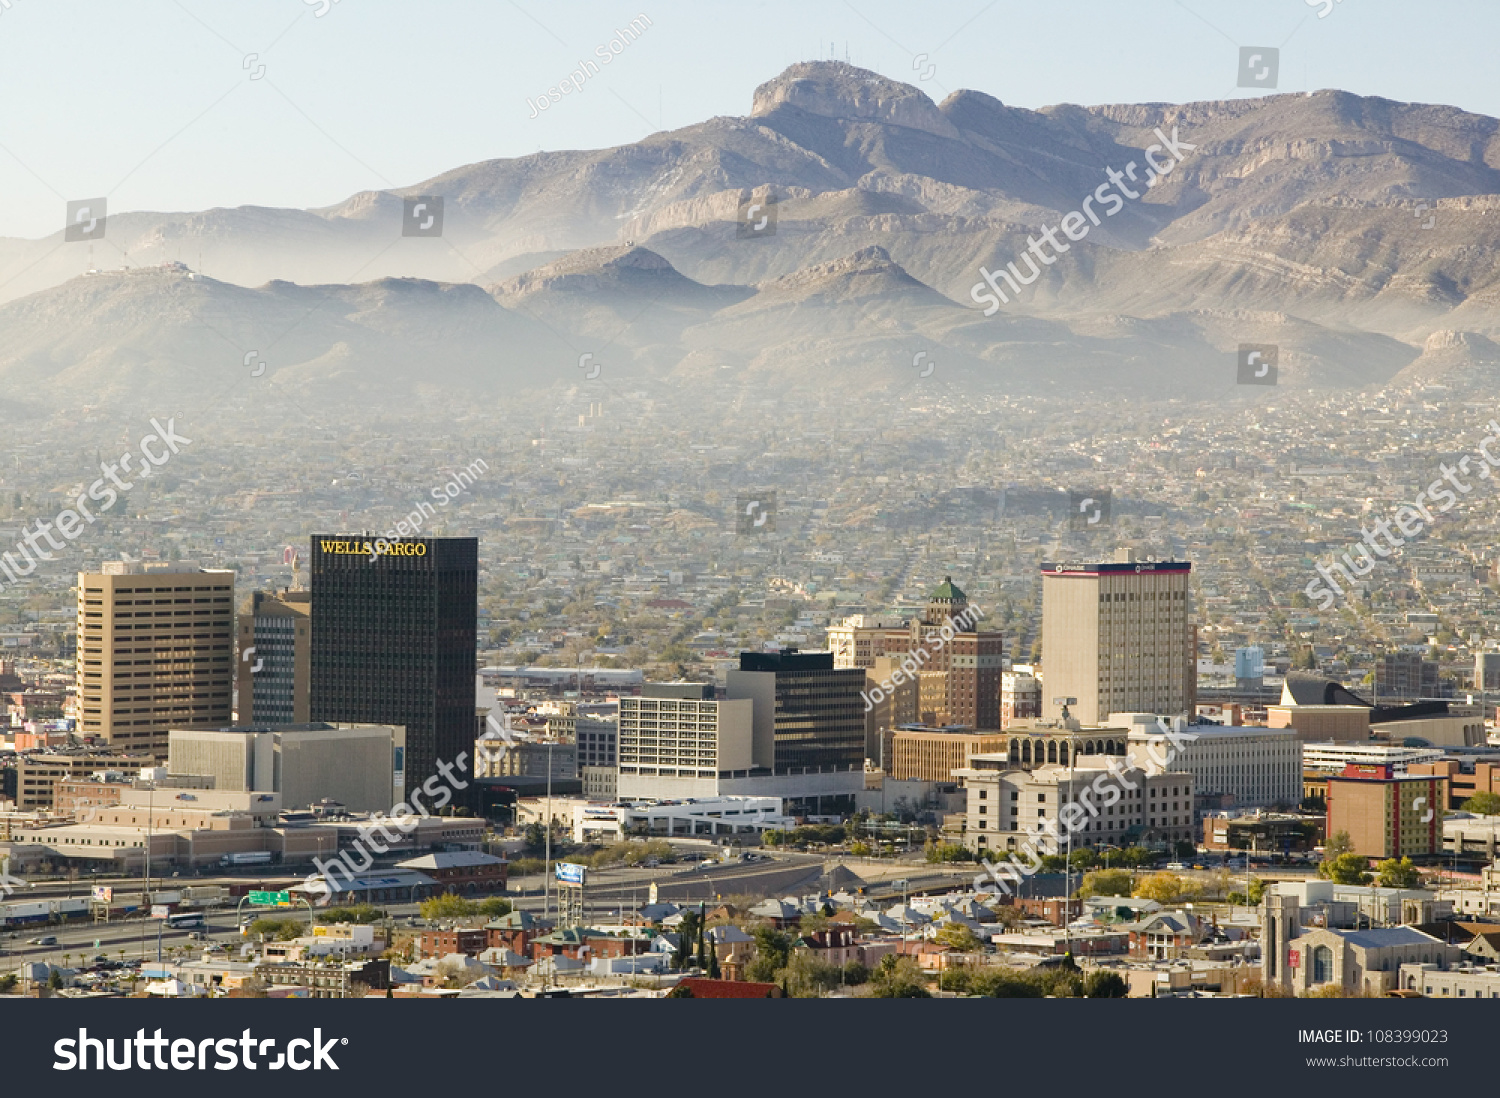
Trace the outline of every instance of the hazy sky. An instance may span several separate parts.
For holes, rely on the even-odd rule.
[[[1305,0],[817,0],[621,0],[35,0],[0,0],[0,235],[43,236],[63,227],[66,200],[108,196],[110,213],[244,205],[317,206],[332,204],[359,190],[409,185],[464,163],[552,149],[607,147],[718,115],[748,114],[753,89],[793,62],[832,55],[918,85],[936,100],[959,88],[978,88],[1014,105],[1195,100],[1261,94],[1236,88],[1240,46],[1281,48],[1278,92],[1334,87],[1399,100],[1443,103],[1500,116],[1493,50],[1500,37],[1500,4],[1492,0],[1338,0],[1324,18]],[[535,118],[530,105],[639,14],[651,25],[583,86]]]

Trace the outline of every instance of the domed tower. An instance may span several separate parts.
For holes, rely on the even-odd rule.
[[[924,617],[924,625],[940,627],[947,622],[956,619],[968,609],[968,600],[966,594],[952,582],[951,576],[945,576],[944,582],[932,592],[928,600]]]

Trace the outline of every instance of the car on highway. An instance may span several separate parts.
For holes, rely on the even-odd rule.
[[[1174,862],[1167,863],[1166,869],[1170,871],[1182,871],[1188,868],[1183,862]]]
[[[50,935],[46,935],[32,938],[28,940],[28,944],[42,946],[53,946],[57,945],[57,937]]]

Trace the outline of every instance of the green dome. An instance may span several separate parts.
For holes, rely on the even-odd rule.
[[[929,598],[936,601],[962,601],[967,602],[967,596],[960,588],[953,584],[951,576],[945,576],[944,582],[933,591]]]

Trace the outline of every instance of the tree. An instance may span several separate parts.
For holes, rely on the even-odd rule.
[[[1170,904],[1189,897],[1193,894],[1187,883],[1178,875],[1168,872],[1158,872],[1145,877],[1137,886],[1133,894],[1137,898],[1151,899],[1163,904]]]
[[[1088,974],[1083,980],[1083,996],[1089,998],[1124,998],[1129,996],[1128,984],[1118,973],[1103,969],[1096,969]]]
[[[1197,849],[1195,844],[1188,840],[1180,840],[1175,843],[1174,849],[1177,856],[1180,860],[1192,859],[1197,853]]]
[[[843,966],[843,983],[849,986],[858,986],[867,982],[870,978],[870,971],[864,964],[857,960],[850,960]]]
[[[386,918],[386,912],[368,903],[361,903],[347,907],[329,908],[321,914],[321,921],[326,924],[346,923],[367,924],[378,922]]]
[[[915,960],[909,957],[890,954],[883,957],[873,976],[874,994],[876,998],[930,998],[925,974]]]
[[[1377,863],[1378,885],[1386,888],[1409,889],[1417,888],[1420,884],[1421,874],[1409,857],[1404,856],[1400,859],[1387,859]]]
[[[1082,898],[1097,896],[1130,896],[1132,888],[1132,875],[1128,870],[1094,870],[1085,874],[1077,894]]]
[[[1365,857],[1351,853],[1344,853],[1331,860],[1326,860],[1318,866],[1319,876],[1339,884],[1352,885],[1367,885],[1373,880],[1372,875],[1367,872],[1369,862]]]
[[[791,939],[787,934],[769,927],[759,927],[753,932],[756,944],[756,953],[746,970],[747,978],[752,981],[771,982],[775,980],[778,972],[787,966],[791,948]]]
[[[12,994],[18,982],[18,977],[13,973],[0,976],[0,994]]]
[[[1088,870],[1099,864],[1099,857],[1092,849],[1085,847],[1074,851],[1068,858],[1069,865],[1075,872]]]
[[[700,915],[696,912],[686,911],[678,927],[679,942],[673,957],[674,967],[680,970],[685,967],[694,956],[697,937],[701,932]]]
[[[666,998],[681,999],[689,999],[695,997],[689,986],[684,983],[679,983],[667,994]]]
[[[782,974],[783,987],[790,998],[818,998],[823,992],[839,986],[841,971],[837,966],[816,957],[808,950],[794,952]]]
[[[52,968],[49,973],[48,982],[49,989],[54,990],[62,989],[64,986],[61,970],[56,968]]]
[[[507,899],[496,897],[492,897],[480,901],[478,905],[479,914],[492,918],[499,918],[511,913],[514,905]]]
[[[1248,902],[1252,905],[1259,905],[1264,897],[1265,883],[1261,878],[1252,877],[1250,882],[1248,894]]]
[[[976,995],[998,998],[1041,998],[1045,994],[1041,982],[1034,974],[997,969],[977,972],[968,980],[968,991]]]
[[[983,944],[977,935],[966,924],[950,921],[938,931],[935,940],[947,950],[961,952],[974,952],[983,948]]]
[[[1500,815],[1500,794],[1489,792],[1480,792],[1464,801],[1460,806],[1463,811],[1485,816]]]
[[[1324,862],[1330,862],[1342,855],[1353,852],[1352,839],[1347,831],[1338,831],[1327,839],[1324,849]]]
[[[472,901],[467,900],[455,893],[444,893],[424,899],[419,905],[422,918],[429,920],[448,918],[468,917],[478,913],[479,905]]]
[[[264,935],[267,939],[286,941],[294,939],[301,935],[303,927],[296,919],[267,917],[263,916],[254,920],[249,927],[250,937],[258,937]]]

